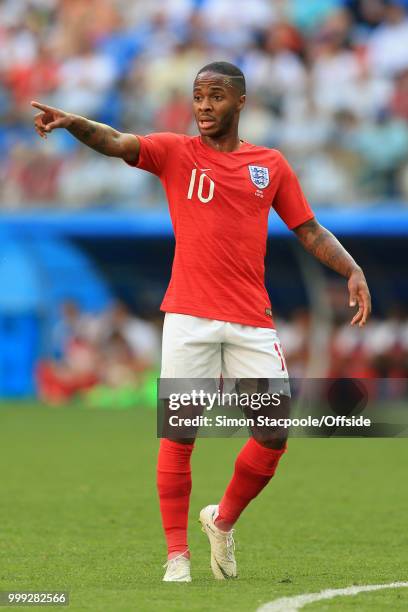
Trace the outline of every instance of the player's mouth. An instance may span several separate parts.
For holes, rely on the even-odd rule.
[[[199,128],[204,130],[209,129],[215,126],[217,124],[216,123],[215,119],[208,117],[201,117],[198,122]]]

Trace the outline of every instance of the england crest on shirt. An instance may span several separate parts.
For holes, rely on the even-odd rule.
[[[259,189],[265,189],[269,184],[269,172],[268,168],[259,166],[249,165],[248,167],[251,179],[255,186]]]

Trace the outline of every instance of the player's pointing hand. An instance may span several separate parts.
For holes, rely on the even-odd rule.
[[[350,297],[350,307],[355,307],[358,303],[358,311],[351,321],[351,325],[354,325],[358,323],[359,327],[364,326],[371,312],[371,298],[365,277],[361,269],[359,268],[354,270],[350,276],[348,281],[348,285]]]
[[[34,125],[37,132],[42,138],[46,138],[48,133],[57,128],[65,128],[69,127],[71,120],[71,115],[59,109],[34,101],[30,104],[35,108],[40,109],[41,112],[35,115],[34,121]]]

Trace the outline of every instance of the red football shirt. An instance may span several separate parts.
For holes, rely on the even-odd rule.
[[[166,192],[176,241],[171,279],[160,310],[261,327],[274,328],[269,297],[264,284],[264,265],[269,210],[272,206],[291,230],[314,216],[303,194],[295,174],[279,151],[243,142],[238,150],[229,153],[217,151],[204,143],[199,136],[193,137],[171,133],[157,133],[140,137],[140,154],[137,167],[155,174],[160,178]]]

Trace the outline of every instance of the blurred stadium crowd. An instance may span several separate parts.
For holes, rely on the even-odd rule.
[[[320,375],[335,378],[406,378],[408,374],[408,317],[399,304],[390,309],[385,318],[373,317],[363,329],[351,327],[348,318],[341,317],[336,319],[332,330],[330,331],[326,365],[327,369]],[[296,378],[308,377],[308,368],[313,339],[311,330],[312,320],[307,310],[300,309],[293,312],[288,320],[277,320],[277,328],[284,350],[290,376]]]
[[[0,151],[3,161],[0,172],[0,202],[3,208],[14,210],[57,204],[72,208],[95,206],[156,206],[164,202],[159,184],[146,173],[136,172],[117,160],[102,157],[77,144],[65,131],[57,132],[45,143],[37,138],[32,127],[32,110],[28,103],[32,98],[110,124],[122,130],[146,133],[153,131],[195,132],[190,110],[191,84],[197,69],[211,60],[224,59],[238,63],[246,74],[248,85],[248,106],[242,118],[242,136],[249,141],[281,149],[293,164],[313,205],[362,204],[381,199],[408,199],[408,0],[149,0],[86,0],[0,0]]]
[[[160,330],[158,325],[132,315],[127,306],[121,302],[114,303],[110,308],[98,315],[82,311],[75,301],[66,301],[61,306],[61,315],[52,333],[49,358],[41,360],[37,365],[36,378],[39,397],[47,403],[60,404],[72,399],[79,393],[85,393],[91,403],[95,401],[98,406],[105,403],[118,407],[127,407],[137,402],[140,390],[152,381],[154,386],[153,401],[156,399],[155,394],[157,370],[160,359]]]
[[[121,302],[114,303],[111,308],[98,315],[82,312],[75,302],[65,302],[62,306],[60,319],[54,328],[52,348],[53,357],[39,363],[37,369],[37,384],[39,397],[47,403],[60,405],[80,395],[89,405],[97,407],[126,408],[141,404],[155,406],[156,398],[156,379],[159,374],[161,320],[152,322],[138,318]],[[351,327],[342,307],[335,314],[334,326],[330,334],[326,376],[348,378],[408,378],[408,315],[398,306],[394,306],[384,319],[373,318],[363,330]],[[313,334],[311,330],[312,320],[309,312],[305,309],[296,309],[287,320],[277,319],[277,327],[284,351],[291,378],[307,377]]]

